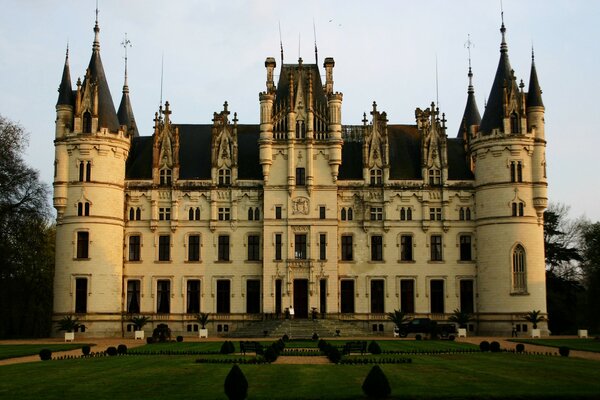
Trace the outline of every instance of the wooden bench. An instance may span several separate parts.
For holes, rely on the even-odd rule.
[[[344,345],[343,350],[343,354],[358,353],[362,355],[366,354],[367,348],[367,342],[365,341],[349,341]]]
[[[240,350],[245,356],[246,352],[253,352],[257,354],[262,354],[263,350],[263,349],[262,345],[258,342],[254,341],[240,341]]]

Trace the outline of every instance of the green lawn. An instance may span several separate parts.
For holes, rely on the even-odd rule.
[[[0,360],[5,359],[39,354],[40,350],[45,348],[49,349],[53,352],[70,350],[83,347],[85,344],[77,343],[79,344],[28,344],[0,345]]]
[[[96,399],[155,398],[184,399],[194,398],[223,399],[223,382],[232,365],[210,364],[196,364],[194,356],[125,356],[53,361],[0,366],[0,398],[41,399],[92,398]],[[600,393],[600,362],[573,358],[513,354],[509,353],[475,353],[431,356],[422,355],[412,356],[413,364],[385,364],[381,366],[391,384],[393,396],[405,398],[546,398],[550,399],[580,397],[597,398]],[[360,387],[371,366],[367,365],[240,365],[249,382],[249,399],[346,399],[363,397]]]
[[[573,350],[577,350],[595,352],[600,352],[600,341],[593,339],[511,339],[510,341],[514,342],[534,344],[539,345],[551,347],[557,347],[566,346]]]

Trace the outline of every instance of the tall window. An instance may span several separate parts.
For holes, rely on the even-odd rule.
[[[428,170],[429,185],[440,185],[441,183],[441,172],[439,169],[433,168]]]
[[[296,168],[296,186],[305,186],[306,183],[305,168]]]
[[[169,207],[160,207],[159,210],[159,220],[163,221],[170,220],[171,218],[171,208]]]
[[[82,182],[84,181],[89,182],[91,181],[91,162],[89,161],[80,161],[79,164],[79,181]]]
[[[525,249],[521,245],[517,245],[513,251],[512,259],[513,283],[513,292],[525,293],[527,290],[526,267]]]
[[[164,168],[160,170],[159,175],[159,182],[161,186],[170,186],[172,182],[172,173],[171,169],[165,168]]]
[[[230,245],[229,236],[227,235],[219,235],[218,240],[218,261],[229,261],[230,259]]]
[[[252,221],[253,219],[254,221],[254,211],[252,207],[251,206],[248,210],[248,220]]]
[[[226,221],[230,220],[230,208],[228,207],[219,207],[218,210],[218,219],[221,221]]]
[[[342,235],[341,238],[341,259],[344,261],[352,261],[353,259],[353,237],[350,235]]]
[[[432,279],[430,282],[430,305],[431,313],[444,313],[444,280],[438,279]]]
[[[413,245],[412,236],[410,235],[402,235],[401,238],[401,261],[412,261],[413,259]]]
[[[141,220],[141,210],[138,206],[138,208],[136,208],[135,215],[135,219],[137,220]]]
[[[383,314],[385,309],[385,281],[382,279],[372,279],[371,282],[371,291],[370,295],[371,305],[371,313],[376,313]]]
[[[191,207],[189,210],[189,214],[188,216],[190,221],[195,220],[200,220],[200,209],[197,207]]]
[[[510,205],[512,205],[512,216],[524,216],[524,203],[522,202],[514,202]]]
[[[223,168],[218,171],[218,184],[221,185],[230,185],[231,183],[231,170],[227,168]]]
[[[260,280],[256,279],[248,279],[246,282],[246,312],[250,314],[256,314],[260,313],[260,303],[261,293],[260,284]]]
[[[295,234],[295,241],[294,245],[295,259],[307,259],[307,235],[305,234]]]
[[[400,220],[404,221],[405,220],[412,220],[412,210],[410,207],[404,208],[406,207],[402,207],[400,210]]]
[[[129,261],[140,261],[140,248],[141,243],[140,236],[138,235],[133,235],[129,236]]]
[[[374,235],[372,236],[371,237],[371,261],[383,261],[383,241],[382,236],[378,235]]]
[[[75,313],[86,313],[87,311],[88,284],[87,278],[75,278]]]
[[[248,249],[248,261],[256,261],[260,260],[260,236],[256,235],[249,235],[247,239],[248,241],[247,247]]]
[[[189,314],[196,314],[200,312],[200,280],[187,280],[187,297],[186,312]]]
[[[90,214],[90,203],[88,202],[79,202],[78,205],[78,216],[89,216]]]
[[[440,235],[432,235],[430,238],[431,244],[430,248],[431,252],[431,261],[442,261],[442,236]]]
[[[460,238],[460,260],[463,261],[468,261],[472,260],[471,247],[471,236],[469,235],[461,235]]]
[[[77,244],[76,259],[85,259],[89,258],[89,232],[81,231],[77,233]]]
[[[196,235],[189,235],[188,240],[188,261],[200,261],[200,235],[194,234]]]
[[[127,280],[127,312],[131,314],[140,313],[140,280]]]
[[[260,210],[257,206],[254,210],[254,219],[255,221],[259,221],[260,219]]]
[[[278,233],[276,234],[275,235],[275,260],[282,260],[282,234]]]
[[[319,218],[322,219],[326,219],[326,207],[324,206],[320,206],[319,209]]]
[[[89,111],[87,111],[83,113],[82,120],[82,132],[85,133],[91,133],[92,131],[92,120],[91,115]]]
[[[415,312],[415,303],[414,299],[415,297],[414,284],[414,280],[410,279],[402,279],[400,282],[400,302],[401,300],[400,308],[402,312],[411,314]]]
[[[370,170],[370,184],[373,185],[381,185],[382,183],[382,170],[380,169],[375,168]]]
[[[440,221],[442,218],[442,209],[438,207],[439,208],[430,208],[430,220],[434,221],[435,220]]]
[[[474,313],[474,297],[473,280],[462,279],[464,280],[460,280],[460,310],[467,313]]]
[[[511,161],[510,166],[511,182],[523,182],[523,175],[522,162],[520,161]]]
[[[216,309],[217,313],[230,313],[230,289],[231,285],[230,280],[217,280],[217,299],[216,304],[217,302]]]
[[[348,208],[347,213],[347,220],[351,221],[352,219],[353,221],[353,210],[352,208]]]
[[[510,122],[511,132],[514,134],[520,133],[520,127],[518,115],[514,112],[510,115]]]
[[[371,207],[370,210],[370,220],[375,221],[381,221],[383,218],[383,208],[381,207]]]
[[[157,280],[157,313],[170,313],[170,280]]]
[[[282,207],[280,206],[276,206],[275,209],[275,219],[282,219]]]
[[[347,218],[347,213],[345,208],[342,208],[341,211],[341,216],[340,214],[341,220],[346,220]]]
[[[168,235],[160,235],[159,238],[159,249],[158,260],[161,261],[170,261],[170,236]]]
[[[319,234],[319,259],[322,260],[326,260],[327,258],[327,239],[326,234]]]

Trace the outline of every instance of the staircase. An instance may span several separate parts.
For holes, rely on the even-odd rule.
[[[256,321],[239,328],[228,335],[231,338],[259,338],[264,337],[275,338],[279,338],[286,334],[292,339],[311,339],[314,333],[317,333],[320,338],[325,337],[335,337],[338,329],[340,337],[361,337],[373,335],[373,332],[366,328],[365,325],[359,322],[343,321],[331,319],[283,319],[279,320]],[[264,331],[268,331],[266,337]]]

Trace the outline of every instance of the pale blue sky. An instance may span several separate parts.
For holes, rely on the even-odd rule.
[[[163,99],[171,101],[174,123],[208,124],[226,99],[232,111],[237,111],[240,123],[258,123],[259,113],[258,92],[265,90],[264,58],[274,56],[279,64],[279,21],[281,28],[286,62],[297,62],[299,51],[306,64],[314,62],[313,18],[316,28],[320,65],[326,56],[335,57],[334,89],[344,93],[343,124],[358,124],[374,99],[392,123],[414,123],[414,109],[427,107],[436,97],[435,68],[437,56],[440,106],[448,121],[448,136],[455,136],[466,100],[467,78],[467,35],[471,34],[474,81],[477,101],[482,114],[499,58],[500,1],[340,1],[236,0],[220,1],[100,0],[101,55],[114,101],[118,108],[123,82],[123,49],[120,44],[126,32],[133,45],[129,50],[129,88],[136,118],[141,135],[150,135],[160,96],[161,57],[164,53],[164,76]],[[600,83],[599,1],[504,0],[504,13],[511,64],[517,76],[528,84],[532,43],[535,48],[537,69],[546,109],[547,152],[550,201],[571,205],[571,217],[585,214],[594,221],[600,219],[597,153],[600,146],[600,133],[594,127]],[[42,179],[51,184],[52,176],[55,107],[67,40],[70,47],[70,61],[73,84],[84,74],[92,52],[95,0],[1,0],[0,27],[0,113],[24,126],[30,134],[30,146],[25,159],[41,172]]]

